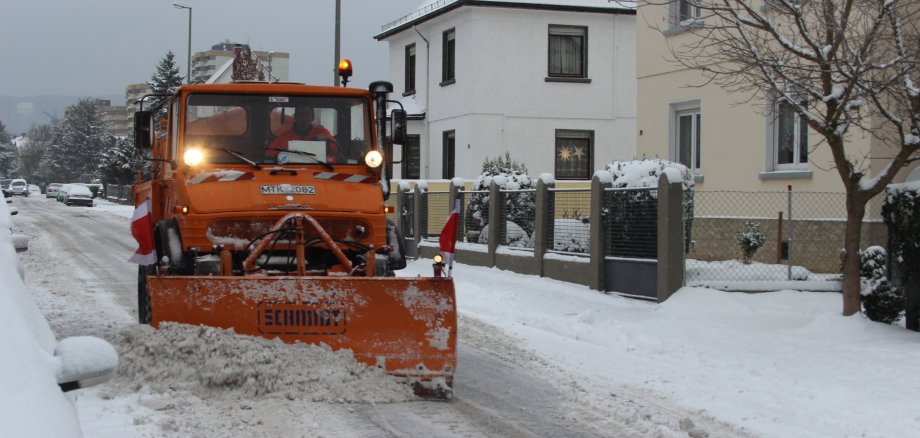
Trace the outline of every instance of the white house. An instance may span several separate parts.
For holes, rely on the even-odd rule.
[[[375,39],[389,43],[390,77],[394,85],[394,93],[409,113],[410,142],[405,148],[403,164],[394,170],[395,176],[408,179],[473,178],[479,175],[483,161],[509,152],[512,159],[525,164],[530,174],[553,173],[557,179],[589,179],[596,170],[613,159],[632,159],[636,156],[635,8],[604,0],[535,0],[525,1],[441,0],[426,3],[418,10],[384,26]]]

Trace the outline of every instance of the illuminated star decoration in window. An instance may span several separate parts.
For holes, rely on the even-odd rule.
[[[579,147],[575,147],[575,152],[574,150],[573,156],[578,159],[581,159],[586,156],[583,146],[577,146]]]
[[[571,159],[572,155],[572,150],[567,147],[562,147],[559,152],[559,156],[562,161],[567,161]]]

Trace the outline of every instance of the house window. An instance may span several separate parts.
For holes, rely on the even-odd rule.
[[[670,26],[674,30],[701,25],[701,13],[700,0],[674,0],[669,4]]]
[[[405,47],[405,90],[404,95],[410,95],[415,93],[415,82],[416,72],[415,68],[416,62],[416,45],[413,43]]]
[[[402,175],[403,179],[420,179],[420,135],[408,135],[406,144],[404,146],[403,162],[402,164],[403,168]]]
[[[549,25],[548,57],[548,77],[554,78],[587,78],[587,27],[577,26]]]
[[[455,29],[451,29],[444,32],[442,36],[442,81],[440,85],[448,85],[455,82],[455,63],[456,59],[455,44]]]
[[[677,111],[675,115],[676,119],[676,143],[677,161],[684,165],[689,169],[694,170],[699,170],[701,166],[700,152],[701,136],[701,116],[699,108]]]
[[[807,168],[808,158],[808,126],[805,117],[795,112],[793,105],[784,99],[778,99],[774,106],[773,131],[774,169],[779,170],[801,169]]]
[[[586,180],[591,178],[593,166],[593,147],[594,132],[579,130],[556,130],[554,151],[555,163],[555,175],[557,179],[573,179]]]
[[[453,130],[443,132],[442,178],[445,179],[452,179],[455,175],[455,131]]]

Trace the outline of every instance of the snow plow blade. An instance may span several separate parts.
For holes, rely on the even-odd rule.
[[[283,277],[238,277],[148,276],[153,326],[157,328],[162,321],[233,329],[236,333],[310,344],[325,343],[335,350],[350,349],[357,360],[370,366],[376,366],[410,384],[420,397],[446,399],[452,397],[452,379],[456,365],[457,318],[454,286],[451,278]]]

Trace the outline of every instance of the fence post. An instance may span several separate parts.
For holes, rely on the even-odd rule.
[[[606,254],[604,216],[605,199],[606,189],[612,186],[612,182],[602,182],[601,177],[596,174],[592,177],[591,185],[590,200],[590,240],[589,245],[591,249],[590,256],[590,267],[591,277],[589,283],[590,288],[601,291],[606,291]]]
[[[683,190],[681,180],[671,181],[666,172],[659,176],[658,189],[658,198],[657,251],[658,255],[657,276],[657,299],[659,303],[665,301],[675,292],[683,286],[685,256],[683,214]]]
[[[465,242],[464,236],[466,228],[464,217],[464,209],[462,200],[462,196],[460,193],[460,189],[464,186],[459,186],[455,185],[453,180],[451,180],[449,188],[448,201],[448,215],[453,212],[456,205],[456,201],[460,198],[461,202],[460,210],[458,213],[458,220],[457,235],[453,237],[460,242]]]
[[[496,263],[496,253],[500,238],[501,238],[505,220],[502,216],[502,208],[503,202],[502,197],[501,188],[494,180],[490,183],[489,192],[490,190],[489,203],[489,215],[488,252],[489,266],[494,267]]]
[[[427,220],[423,225],[422,218],[427,212],[423,211],[424,203],[422,196],[423,191],[421,185],[422,184],[416,184],[415,189],[413,218],[414,228],[414,237],[416,248],[419,247],[423,239],[427,234]]]
[[[535,273],[540,276],[543,276],[543,257],[546,252],[548,247],[552,245],[550,231],[554,225],[554,211],[551,209],[549,200],[550,196],[549,189],[554,186],[554,183],[545,183],[542,178],[538,178],[535,190],[535,212],[534,235],[533,244]]]
[[[791,281],[792,279],[793,239],[793,229],[792,196],[792,185],[787,185],[788,219],[788,233],[787,256],[787,281]]]
[[[397,185],[396,196],[397,227],[399,231],[399,235],[404,237],[402,243],[406,246],[405,251],[406,257],[419,258],[417,246],[414,233],[411,241],[405,238],[409,233],[410,229],[406,215],[407,211],[407,191],[411,189],[407,186]]]

